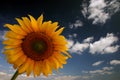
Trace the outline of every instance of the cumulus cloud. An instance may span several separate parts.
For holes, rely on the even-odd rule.
[[[105,21],[109,18],[109,14],[104,12],[104,8],[106,7],[106,4],[104,0],[91,0],[90,3],[88,10],[88,11],[90,14],[88,17],[88,19],[93,19],[93,24],[100,23],[105,23]]]
[[[117,46],[110,46],[104,49],[104,53],[113,53],[117,51],[118,51],[118,50],[120,46],[116,45]]]
[[[73,40],[67,40],[68,42],[68,46],[67,44],[68,48],[71,48],[73,46],[74,42]]]
[[[92,66],[97,66],[103,63],[103,61],[98,61],[94,63],[93,62]]]
[[[72,53],[79,53],[79,54],[85,50],[89,47],[89,44],[87,43],[82,43],[76,42],[72,47],[70,50]]]
[[[102,54],[113,53],[117,51],[118,51],[119,46],[117,45],[113,46],[114,43],[118,41],[118,39],[115,35],[114,37],[114,34],[111,33],[110,35],[109,33],[105,36],[107,37],[103,37],[99,39],[101,40],[95,41],[95,42],[90,44],[90,51],[89,52],[93,54],[98,53]]]
[[[94,37],[89,37],[83,40],[84,43],[89,43],[93,41]]]
[[[94,21],[91,23],[95,24],[100,23],[104,24],[107,20],[111,18],[112,15],[119,11],[120,11],[120,4],[119,0],[112,0],[108,1],[102,0],[90,0],[89,4],[88,5],[85,1],[82,6],[83,8],[82,12],[84,16],[85,17],[89,19],[92,19]]]
[[[72,40],[68,40],[68,44],[69,50],[71,53],[76,53],[80,54],[85,51],[85,50],[89,48],[89,44],[93,39],[93,37],[89,37],[87,38],[82,41],[82,43],[78,42],[79,41],[75,42]]]
[[[73,28],[75,29],[79,27],[82,27],[83,26],[83,22],[81,20],[77,20],[73,23],[70,23],[69,25],[70,29],[74,29]]]
[[[120,60],[114,60],[110,61],[110,64],[113,65],[120,65]]]
[[[86,50],[87,50],[92,54],[97,54],[95,53],[104,54],[114,53],[118,51],[120,46],[115,44],[119,41],[117,40],[119,40],[117,36],[116,36],[112,33],[107,33],[106,37],[102,37],[97,41],[93,41],[94,39],[94,37],[89,37],[85,39],[81,42],[77,41],[76,42],[72,39],[68,39],[68,43],[69,51],[72,53],[76,53],[80,54]],[[72,34],[71,37],[73,36]]]

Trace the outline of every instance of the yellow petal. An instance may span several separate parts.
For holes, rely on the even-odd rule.
[[[28,57],[27,60],[24,62],[25,63],[21,65],[18,69],[18,71],[20,74],[26,71],[29,66],[29,61],[30,59]]]
[[[62,43],[67,44],[67,42],[64,36],[53,36],[52,38],[54,43]]]
[[[59,67],[62,68],[63,68],[63,66],[62,59],[61,61],[58,55],[56,56],[55,54],[53,55],[55,59],[59,64]]]
[[[52,26],[52,31],[55,32],[55,31],[58,27],[58,22],[56,22],[52,23],[52,24],[51,28]]]
[[[23,31],[19,25],[17,25],[5,24],[4,26],[8,27],[9,29],[18,34],[24,35],[28,34],[24,31]]]
[[[31,32],[33,32],[33,30],[30,20],[26,17],[22,17],[23,21],[26,26],[30,31]]]
[[[21,47],[21,45],[7,45],[3,47],[5,48],[3,49],[13,49],[19,47]]]
[[[6,56],[8,61],[10,64],[14,64],[14,63],[17,59],[23,55],[23,53],[24,52],[20,51],[19,52],[13,55],[7,56]]]
[[[43,19],[43,15],[42,15],[37,19],[37,23],[40,30],[41,30],[42,23]]]
[[[39,76],[41,72],[41,61],[36,61],[34,65],[34,76],[37,76],[35,75]]]
[[[64,55],[61,53],[57,53],[59,54],[59,58],[63,60],[67,60],[68,58],[69,57]]]
[[[30,15],[29,15],[31,22],[32,27],[35,32],[38,32],[39,31],[39,27],[38,27],[36,19]]]
[[[26,26],[22,20],[18,18],[16,18],[16,19],[20,25],[23,30],[28,33],[30,33],[30,31]]]
[[[21,47],[17,47],[19,48],[9,49],[4,51],[3,53],[9,56],[10,55],[16,54],[17,53],[21,50],[23,49]]]
[[[46,68],[48,72],[48,73],[52,74],[52,66],[49,64],[52,64],[48,61],[50,60],[46,60]]]
[[[6,45],[19,45],[24,41],[17,39],[7,39],[9,40],[4,40],[2,43]]]
[[[56,46],[55,45],[54,50],[63,52],[68,50],[69,49],[65,46],[58,46],[60,45]]]
[[[50,35],[55,37],[61,34],[64,28],[65,27],[61,28],[58,30],[53,34]]]
[[[70,58],[72,58],[72,57],[68,52],[64,51],[62,52],[65,54]]]
[[[45,27],[44,28],[43,32],[46,34],[48,34],[48,31],[49,33],[51,29],[50,29],[52,21],[47,21],[46,23],[48,24],[41,27]]]
[[[26,70],[27,75],[28,77],[33,70],[34,66],[34,61],[29,58],[29,63],[28,61],[29,65],[29,66]]]
[[[51,21],[46,21],[48,22],[44,22],[40,28],[41,32],[44,32],[45,33],[47,27],[50,25]]]
[[[14,63],[14,67],[13,65],[14,69],[15,69],[20,66],[26,61],[27,57],[24,55],[23,55],[17,59]]]
[[[64,55],[64,58],[63,56],[62,58],[60,53],[56,53],[55,52],[54,57],[60,62],[58,63],[65,64],[67,63]]]
[[[5,35],[6,38],[10,38],[19,39],[23,39],[24,37],[24,36],[16,33],[12,31],[7,31]]]
[[[58,27],[58,22],[56,22],[52,23],[50,26],[49,24],[47,31],[46,29],[47,32],[46,33],[51,36],[54,32],[55,34],[55,31]]]
[[[53,69],[58,70],[59,66],[59,64],[53,56],[52,55],[49,59],[49,61],[51,64],[53,68]]]
[[[49,71],[49,67],[47,63],[46,64],[46,60],[44,60],[42,64],[42,71],[45,76],[48,76]]]

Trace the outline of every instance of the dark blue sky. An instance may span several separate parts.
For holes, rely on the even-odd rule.
[[[1,51],[2,53],[3,46],[1,43],[3,39],[4,32],[8,30],[2,26],[6,23],[12,23],[10,24],[17,23],[15,20],[16,17],[20,18],[24,16],[28,16],[28,14],[30,14],[36,18],[40,16],[42,13],[44,16],[44,21],[52,20],[53,22],[58,21],[61,28],[63,25],[65,28],[64,32],[63,30],[63,35],[65,36],[69,43],[68,48],[69,46],[69,52],[72,56],[74,58],[68,59],[68,64],[64,65],[64,69],[60,69],[60,73],[59,74],[55,73],[54,74],[53,76],[48,76],[50,77],[46,78],[42,76],[41,79],[46,80],[53,80],[51,79],[58,80],[62,80],[60,79],[67,80],[119,80],[120,78],[119,76],[120,72],[120,20],[120,4],[119,0],[58,0],[60,1],[54,0],[41,0],[37,1],[33,0],[34,1],[9,1],[1,2],[0,5],[0,45]],[[0,80],[5,79],[6,79],[5,76],[8,75],[13,74],[13,70],[10,64],[8,64],[4,58],[4,54],[0,53]],[[39,79],[40,78],[36,78],[35,80]],[[25,76],[23,79],[26,78]],[[33,79],[32,76],[31,79]],[[21,76],[22,77],[25,75]],[[97,77],[100,76],[99,78]]]

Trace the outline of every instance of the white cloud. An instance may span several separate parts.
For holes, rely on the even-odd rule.
[[[90,74],[88,73],[92,74],[96,74],[97,75],[98,74],[103,75],[108,74],[112,74],[113,67],[104,67],[101,69],[88,71],[84,71],[84,72]]]
[[[4,38],[4,34],[7,32],[3,30],[4,31],[0,31],[0,40],[1,42]]]
[[[22,74],[18,76],[17,79],[18,80],[90,80],[88,79],[92,77],[91,76],[85,75],[84,76],[78,75],[73,75],[75,76],[71,75],[51,75],[47,77],[43,76],[45,75],[41,75],[37,77],[30,76],[28,77],[27,78],[26,74]],[[13,75],[14,74],[9,74],[4,72],[0,72],[0,80],[10,80]]]
[[[81,11],[84,17],[86,18],[88,13],[88,6],[87,8],[88,5],[86,1],[83,1],[82,8],[84,9]]]
[[[70,50],[72,53],[78,53],[79,54],[85,50],[89,47],[89,44],[87,43],[82,43],[76,42],[72,47]]]
[[[84,39],[82,43],[78,42],[79,41],[76,42],[72,40],[68,40],[68,47],[70,52],[73,53],[81,54],[83,52],[87,49],[89,48],[89,43],[92,41],[93,37],[89,37],[85,39]]]
[[[55,80],[73,80],[77,78],[78,77],[80,76],[74,76],[68,75],[70,76],[60,76],[55,78]]]
[[[93,76],[87,75],[81,75],[83,76],[79,75],[74,76],[70,75],[67,75],[63,76],[59,76],[53,79],[54,80],[88,80]]]
[[[75,42],[73,39],[73,35],[69,35],[70,40],[69,38],[68,41],[68,47],[70,52],[72,53],[76,53],[80,54],[86,50],[88,49],[88,51],[92,54],[97,54],[95,53],[104,54],[114,53],[118,51],[120,46],[118,45],[114,45],[117,43],[118,39],[119,38],[112,33],[107,33],[106,37],[102,37],[97,41],[93,41],[94,39],[94,37],[88,37],[81,42],[81,43],[78,41]],[[76,36],[75,34],[74,36]]]
[[[0,72],[0,80],[10,80],[12,78],[13,74],[9,74],[5,72]],[[33,80],[33,79],[29,77],[25,77],[21,75],[20,74],[17,78],[17,80]]]
[[[110,64],[113,65],[120,65],[120,60],[114,60],[110,61]]]
[[[104,49],[104,53],[113,53],[117,51],[118,51],[118,50],[120,46],[116,45],[117,46],[110,46]]]
[[[105,22],[109,17],[108,13],[105,13],[104,10],[105,6],[106,8],[106,4],[104,0],[91,0],[90,3],[88,10],[88,11],[90,14],[88,17],[88,19],[94,19],[93,24],[100,23],[105,23]]]
[[[95,70],[93,71],[89,71],[90,74],[102,74],[100,75],[108,74],[112,74],[112,72],[101,70]]]
[[[94,63],[93,62],[92,66],[97,66],[103,63],[103,61],[98,61]]]
[[[94,38],[93,37],[89,37],[83,40],[84,43],[88,43],[92,42]]]
[[[6,75],[8,74],[4,72],[0,72],[0,75]]]
[[[83,26],[83,24],[80,20],[76,20],[74,24],[75,28],[77,28]]]
[[[86,3],[88,2],[84,2],[82,5],[83,9],[82,12],[85,18],[91,19],[94,21],[91,23],[95,24],[100,23],[104,24],[106,21],[106,20],[110,19],[112,15],[119,11],[120,11],[120,4],[119,0],[112,0],[108,1],[102,0],[90,0],[89,4]]]
[[[112,70],[114,68],[112,67],[103,67],[103,70],[108,71]]]
[[[77,37],[77,34],[75,33],[71,34],[68,35],[69,39],[72,39]]]
[[[75,29],[79,27],[82,27],[83,26],[83,22],[81,20],[77,20],[73,23],[70,23],[69,26],[71,29],[75,28]]]
[[[68,46],[67,44],[68,48],[71,48],[73,46],[74,42],[73,40],[67,40],[68,42]]]
[[[107,12],[111,15],[115,14],[116,12],[120,11],[120,1],[118,0],[113,0],[105,2],[107,3]]]
[[[111,33],[110,35],[109,33],[106,35],[106,37],[102,37],[102,38],[100,38],[100,40],[96,41],[93,43],[90,44],[90,51],[89,52],[93,54],[95,54],[95,53],[100,53],[101,54],[113,53],[117,51],[119,47],[118,45],[117,46],[113,46],[114,43],[118,41],[118,38],[116,36],[114,36],[114,34]],[[111,50],[109,50],[110,48]],[[108,51],[109,50],[109,51]]]

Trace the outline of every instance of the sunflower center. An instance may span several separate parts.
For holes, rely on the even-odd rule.
[[[23,41],[22,46],[23,51],[25,55],[33,60],[38,61],[43,60],[49,57],[53,54],[53,47],[54,47],[51,41],[50,37],[45,34],[41,33],[36,33],[38,32],[34,33],[31,33],[26,36]]]
[[[46,50],[47,46],[44,41],[35,41],[37,42],[33,42],[31,46],[32,46],[32,49],[38,53],[42,53]]]

